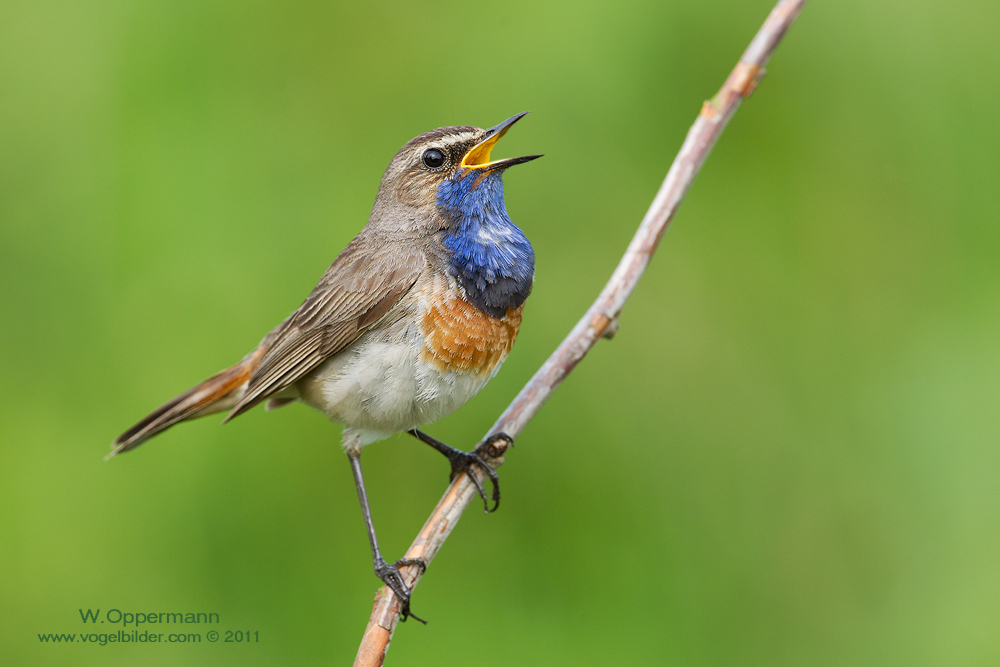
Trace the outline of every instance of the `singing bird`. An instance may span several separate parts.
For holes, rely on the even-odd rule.
[[[490,512],[486,494],[472,469],[477,466],[492,480],[494,508],[500,500],[498,477],[476,450],[467,453],[450,447],[416,428],[452,413],[474,396],[496,374],[515,342],[534,277],[534,252],[523,232],[511,220],[505,207],[502,175],[507,168],[542,156],[534,155],[491,161],[493,145],[527,112],[522,112],[487,130],[468,126],[438,128],[408,141],[391,161],[382,179],[368,223],[338,256],[303,304],[272,331],[239,363],[212,376],[154,411],[113,441],[110,457],[134,448],[176,423],[228,410],[224,423],[265,401],[270,410],[299,400],[343,424],[343,444],[350,462],[370,542],[375,572],[402,600],[402,620],[409,615],[410,592],[400,575],[399,566],[425,563],[405,558],[388,565],[379,550],[359,460],[362,447],[404,430],[446,455],[453,473],[469,472]],[[481,447],[509,437],[499,432],[484,440]]]

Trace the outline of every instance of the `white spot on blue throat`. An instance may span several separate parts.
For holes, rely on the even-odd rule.
[[[534,255],[532,247],[523,233],[510,219],[505,206],[503,195],[502,170],[481,174],[464,171],[438,185],[437,204],[448,211],[453,221],[444,234],[444,244],[452,253],[449,269],[464,288],[471,304],[495,317],[502,317],[508,309],[520,306],[530,293],[534,272]]]

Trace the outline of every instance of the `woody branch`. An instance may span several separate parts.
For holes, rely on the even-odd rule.
[[[611,338],[617,330],[617,318],[636,285],[703,162],[742,100],[750,95],[764,74],[763,68],[807,0],[779,0],[715,97],[704,103],[665,179],[614,273],[592,306],[497,420],[489,432],[517,436],[566,377],[601,337]],[[471,501],[477,496],[476,487],[466,474],[455,478],[406,553],[406,558],[421,558],[430,563]],[[355,667],[376,667],[382,664],[399,617],[400,601],[388,587],[382,587],[376,595],[372,612],[355,661]],[[494,467],[502,464],[506,444],[501,441],[484,454]],[[412,591],[423,574],[417,566],[402,567],[403,578]]]

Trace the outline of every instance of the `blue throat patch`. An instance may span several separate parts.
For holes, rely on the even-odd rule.
[[[494,317],[503,317],[509,308],[517,308],[526,300],[531,290],[534,272],[534,255],[532,247],[523,233],[510,219],[504,203],[503,194],[502,171],[483,174],[461,173],[439,185],[437,192],[437,204],[452,213],[453,223],[444,233],[444,244],[452,253],[450,268],[452,274],[465,289],[467,297],[474,306]]]

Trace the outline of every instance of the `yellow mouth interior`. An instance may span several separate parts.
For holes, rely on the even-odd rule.
[[[490,158],[491,150],[500,138],[506,133],[510,126],[508,126],[487,139],[474,146],[464,157],[460,166],[464,168],[481,168],[491,165]]]

